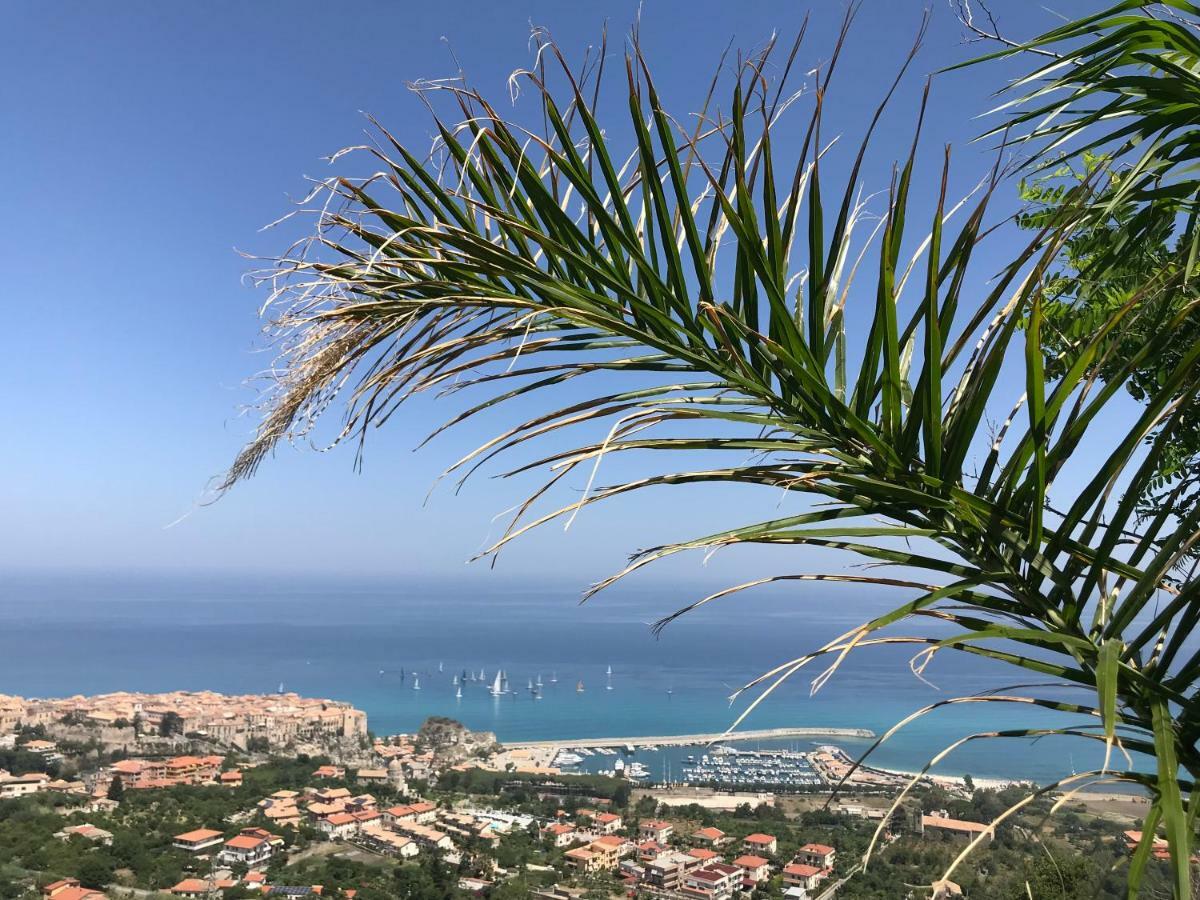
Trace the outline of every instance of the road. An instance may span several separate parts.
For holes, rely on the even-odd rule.
[[[516,742],[504,742],[505,749],[582,748],[620,748],[627,744],[637,747],[643,747],[648,745],[669,746],[699,745],[720,741],[777,740],[810,737],[832,737],[875,738],[875,733],[867,729],[829,728],[774,728],[766,729],[741,731],[728,734],[723,732],[703,734],[564,739]]]
[[[824,890],[816,896],[815,900],[832,900],[837,894],[838,890],[856,874],[861,871],[862,865],[858,863],[850,869],[837,881],[831,884]]]

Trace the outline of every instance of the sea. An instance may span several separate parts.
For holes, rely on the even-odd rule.
[[[611,591],[580,605],[578,586],[486,577],[450,580],[184,575],[15,575],[0,579],[0,694],[50,698],[117,691],[211,690],[230,693],[291,692],[346,701],[366,711],[371,731],[380,735],[415,731],[429,715],[451,716],[473,730],[493,731],[501,741],[719,733],[732,725],[756,692],[730,699],[737,689],[773,667],[799,657],[897,601],[865,591],[792,586],[715,602],[676,621],[656,637],[649,623],[706,592],[700,586],[662,583]],[[816,663],[791,677],[752,712],[741,728],[866,728],[879,734],[929,704],[1044,679],[966,654],[942,651],[918,678],[908,665],[916,648],[893,646],[855,650],[817,692],[810,682],[825,666]],[[868,761],[877,766],[914,772],[963,737],[995,730],[1051,727],[1076,720],[1025,705],[990,702],[949,705],[917,718],[877,748]],[[1048,783],[1099,764],[1101,755],[1089,740],[1046,737],[970,739],[931,769],[934,773]],[[830,742],[858,755],[871,741],[838,737],[737,745],[802,749]],[[655,777],[678,773],[686,748],[640,755]],[[488,690],[498,669],[506,673],[511,694],[495,698]],[[455,696],[464,671],[474,675]],[[528,686],[541,678],[540,700]],[[584,766],[612,765],[595,756]]]

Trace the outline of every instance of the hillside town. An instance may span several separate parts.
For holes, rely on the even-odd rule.
[[[366,731],[366,717],[343,704],[284,695],[269,697],[121,694],[51,701],[6,701],[6,730],[0,734],[0,897],[47,900],[115,900],[122,897],[227,898],[309,895],[377,900],[393,896],[562,900],[596,897],[651,897],[663,900],[830,900],[834,897],[985,897],[978,870],[924,888],[903,869],[911,855],[948,859],[970,841],[999,858],[1022,858],[1031,818],[993,829],[988,824],[1011,797],[991,789],[952,790],[924,780],[894,809],[892,786],[867,779],[832,801],[827,790],[747,791],[662,784],[611,774],[568,772],[545,764],[547,756],[502,746],[488,732],[473,732],[453,720],[433,717],[415,734],[376,738]],[[1101,859],[1127,860],[1141,840],[1119,817],[1072,814],[1073,831],[1047,832],[1043,840],[1089,842]],[[103,739],[120,724],[109,713],[143,717],[132,743]],[[874,838],[878,862],[864,871],[860,857]],[[881,875],[892,888],[908,877],[901,893],[871,892]],[[333,753],[295,750],[324,736]],[[822,767],[844,765],[823,747]]]

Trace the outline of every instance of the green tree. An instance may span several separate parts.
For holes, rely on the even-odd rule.
[[[119,802],[124,798],[125,791],[122,779],[119,774],[115,774],[110,782],[106,793],[107,799]]]
[[[165,737],[181,734],[183,733],[183,721],[179,714],[173,711],[169,711],[163,715],[159,725],[159,735]]]
[[[596,100],[609,67],[572,71],[556,47],[539,37],[542,68],[517,75],[533,114],[502,116],[483,94],[466,87],[426,89],[442,156],[428,163],[381,128],[371,163],[384,173],[368,182],[332,177],[316,191],[314,239],[271,269],[271,324],[282,352],[256,437],[234,462],[223,487],[252,475],[281,439],[308,433],[337,396],[350,398],[337,437],[360,439],[416,392],[475,389],[484,395],[449,424],[537,400],[538,413],[517,420],[450,470],[466,473],[548,437],[552,445],[513,464],[512,473],[541,468],[548,474],[485,557],[536,525],[569,519],[594,504],[648,488],[704,484],[787,495],[788,512],[746,523],[729,503],[729,527],[644,550],[589,595],[663,558],[743,544],[843,552],[849,560],[895,566],[898,571],[809,569],[765,576],[701,599],[659,622],[659,628],[698,605],[769,582],[866,583],[903,592],[895,607],[745,686],[760,691],[743,716],[801,667],[828,662],[817,688],[849,654],[883,644],[909,643],[923,662],[951,649],[1011,664],[1028,694],[972,696],[970,702],[1017,703],[1089,716],[1100,728],[1034,725],[991,736],[1002,741],[1052,733],[1138,751],[1159,761],[1156,774],[1113,772],[1153,791],[1145,833],[1165,822],[1182,897],[1187,889],[1192,779],[1200,774],[1200,702],[1193,691],[1200,659],[1185,642],[1200,616],[1200,583],[1171,571],[1191,546],[1197,521],[1165,514],[1140,522],[1135,511],[1185,413],[1176,400],[1200,361],[1200,343],[1181,333],[1182,315],[1169,316],[1100,382],[1097,372],[1109,341],[1135,314],[1127,304],[1098,324],[1065,372],[1048,380],[1042,346],[1047,317],[1043,281],[1083,220],[1057,217],[982,276],[973,263],[980,246],[1017,227],[989,217],[998,174],[953,218],[945,187],[914,199],[914,170],[927,165],[914,109],[910,152],[899,162],[874,242],[863,233],[861,166],[890,92],[833,184],[819,127],[841,45],[820,72],[809,116],[778,145],[771,137],[802,101],[784,103],[791,64],[775,66],[775,41],[728,73],[693,132],[661,103],[648,61],[635,41],[625,69],[627,120],[610,123]],[[1142,361],[1171,351],[1177,358],[1132,422],[1112,401]],[[590,473],[610,457],[654,459],[625,480],[596,488]],[[564,444],[575,425],[604,426],[602,437]],[[1049,679],[1079,688],[1070,701],[1036,687]],[[932,184],[948,184],[949,156],[937,153]],[[575,488],[563,505],[545,508],[556,488]],[[1145,286],[1147,297],[1171,290],[1169,277]],[[1064,199],[1067,210],[1088,199],[1081,190]],[[1066,784],[1099,774],[1062,772]],[[556,406],[549,398],[564,384],[572,389]],[[444,96],[455,119],[437,115]]]

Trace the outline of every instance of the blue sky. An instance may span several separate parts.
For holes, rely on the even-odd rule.
[[[502,98],[506,74],[529,61],[529,24],[545,25],[566,51],[579,54],[607,22],[614,38],[623,35],[636,14],[636,3],[235,3],[95,3],[24,2],[6,7],[7,48],[0,60],[0,164],[7,177],[0,232],[5,322],[0,382],[7,387],[0,495],[0,569],[118,569],[458,575],[489,533],[489,518],[520,498],[514,486],[481,479],[459,496],[443,488],[425,505],[425,494],[443,465],[485,437],[485,424],[462,429],[415,455],[410,449],[444,413],[429,402],[416,403],[370,445],[363,474],[354,473],[348,449],[322,454],[283,449],[258,477],[212,506],[196,507],[208,480],[222,471],[251,430],[252,421],[238,413],[255,395],[244,379],[263,365],[256,314],[263,295],[240,281],[250,265],[234,248],[265,255],[282,249],[282,235],[258,231],[305,191],[304,178],[329,172],[321,157],[362,139],[364,110],[375,114],[402,140],[427,148],[430,126],[406,82],[455,74],[450,45],[475,84]],[[641,33],[666,101],[691,111],[726,43],[753,48],[774,30],[790,34],[811,5],[816,19],[801,59],[808,67],[824,59],[843,4],[646,0]],[[728,506],[701,492],[639,498],[583,517],[567,535],[554,528],[513,549],[500,566],[512,574],[546,573],[583,583],[608,573],[635,548],[728,524]],[[910,43],[925,5],[917,0],[867,0],[853,32],[833,101],[835,128],[869,114]],[[1005,70],[991,67],[937,80],[926,146],[955,142],[958,185],[972,183],[988,164],[984,147],[967,145]],[[972,55],[946,0],[936,0],[927,44],[900,104],[911,103],[922,74]],[[1055,21],[1039,3],[1005,3],[1002,24],[1014,35],[1026,35]],[[882,144],[897,157],[906,151],[911,134],[899,129]],[[866,173],[871,187],[886,188],[887,166]],[[770,512],[772,500],[747,502],[746,517]],[[696,558],[671,571],[683,577],[701,564]]]

